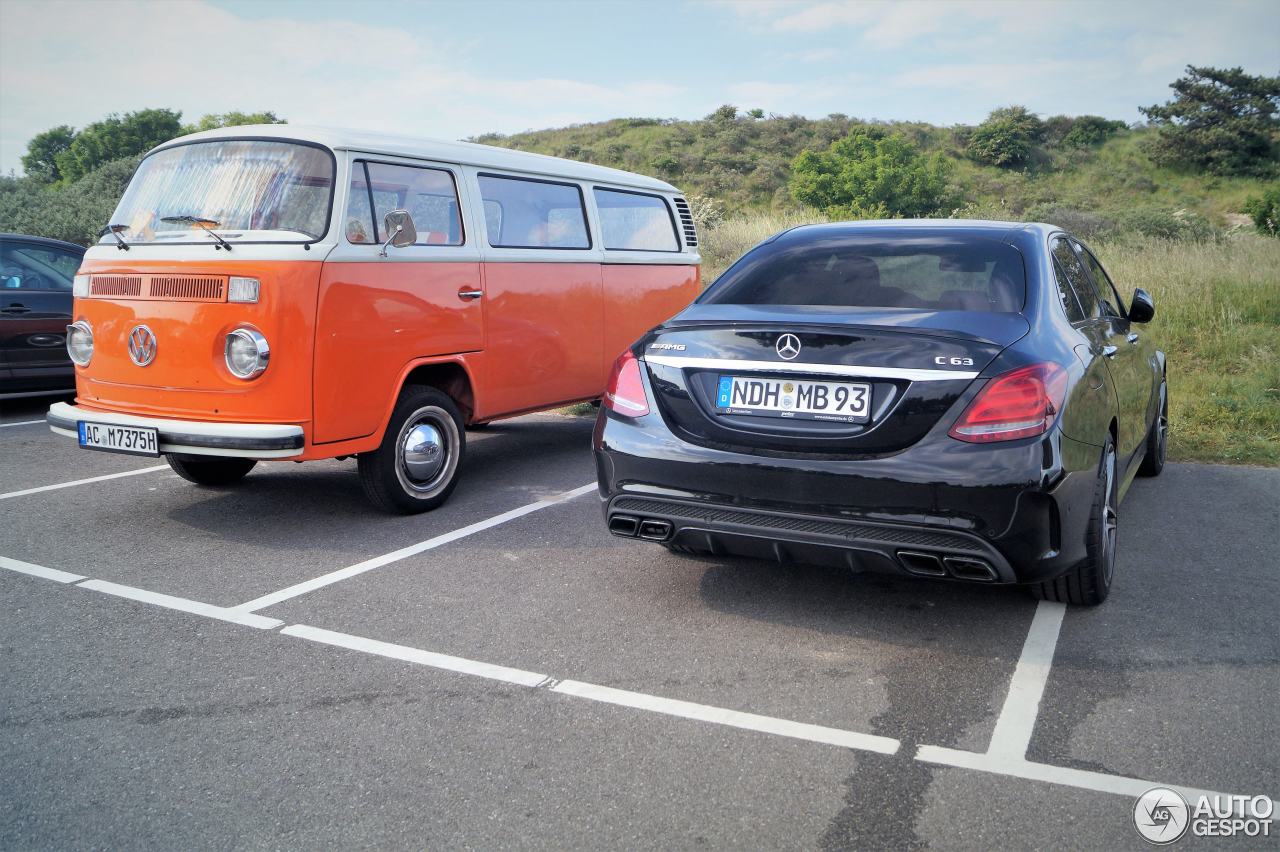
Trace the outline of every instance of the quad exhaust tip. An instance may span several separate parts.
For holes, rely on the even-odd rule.
[[[976,582],[995,582],[998,578],[996,571],[987,561],[976,557],[954,555],[942,556],[938,554],[912,551],[897,551],[898,561],[907,572],[918,576],[941,577],[949,576],[961,580]]]
[[[662,542],[667,540],[672,536],[673,526],[671,522],[659,519],[644,519],[626,515],[611,515],[608,521],[608,527],[611,533],[618,536],[633,538],[637,537],[649,541]]]

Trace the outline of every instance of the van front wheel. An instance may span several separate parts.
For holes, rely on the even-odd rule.
[[[403,514],[415,514],[437,508],[447,500],[456,484],[465,449],[465,434],[462,417],[452,399],[435,388],[415,387],[406,389],[400,396],[379,449],[358,455],[358,468],[363,488],[370,501],[383,510]]]
[[[255,459],[183,455],[166,453],[166,460],[173,471],[182,478],[190,482],[206,486],[227,486],[239,483],[256,465]]]

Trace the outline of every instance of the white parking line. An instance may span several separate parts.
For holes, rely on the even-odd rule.
[[[287,626],[280,633],[322,643],[432,667],[528,687],[535,687],[549,680],[547,675],[437,653],[299,624]]]
[[[550,691],[652,712],[796,739],[891,755],[898,751],[901,742],[895,739],[760,715],[569,680],[554,683]]]
[[[74,583],[84,580],[84,576],[71,573],[6,557],[0,556],[0,568],[62,583]]]
[[[89,580],[76,587],[129,599],[140,602],[260,629],[271,629],[277,627],[285,623],[279,620],[237,611],[200,602],[176,597],[100,580]]]
[[[235,610],[242,612],[253,612],[404,559],[442,546],[541,510],[567,501],[596,489],[597,485],[593,482],[549,498],[529,504],[381,556],[331,572],[236,606]]]
[[[0,423],[0,428],[4,428],[29,425],[42,424],[46,423],[46,421],[42,419],[40,420],[24,421],[4,423]]]
[[[1001,759],[1023,759],[1027,753],[1066,609],[1063,603],[1040,601],[1037,606],[1027,637],[1010,683],[1008,694],[994,729],[987,754]]]
[[[667,715],[834,746],[886,754],[896,754],[902,744],[895,739],[737,711],[570,680],[557,681],[545,675],[384,642],[303,625],[290,625],[279,632],[319,643],[528,687]],[[1016,753],[1017,743],[1022,743],[1042,695],[1064,610],[1059,605],[1040,603],[1026,642],[997,727],[1003,738],[994,737],[987,754],[920,744],[914,759],[922,762],[1120,795],[1137,796],[1157,786],[1170,787],[1194,802],[1200,795],[1219,796],[1225,795],[1197,788],[1031,762]],[[269,630],[283,621],[98,580],[88,580],[76,586],[128,599],[252,627]],[[79,576],[0,556],[0,568],[65,583],[75,583]],[[1280,802],[1275,802],[1274,811],[1280,813]]]
[[[143,474],[157,471],[170,469],[166,464],[83,479],[0,494],[0,500],[14,498],[87,484]]]

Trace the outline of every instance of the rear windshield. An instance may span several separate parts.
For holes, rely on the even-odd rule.
[[[804,240],[803,232],[757,246],[731,267],[699,301],[708,304],[779,305],[890,308],[944,311],[1018,312],[1023,307],[1026,285],[1022,255],[1010,245],[977,237],[946,237],[822,236]]]
[[[210,228],[229,241],[300,242],[317,240],[327,232],[334,180],[334,157],[322,148],[286,142],[259,140],[218,140],[176,146],[148,156],[141,164],[110,220],[127,243],[213,241],[204,231]],[[115,239],[107,233],[99,242],[114,243]]]

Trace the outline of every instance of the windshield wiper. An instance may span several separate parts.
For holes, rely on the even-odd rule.
[[[230,252],[233,246],[211,229],[220,225],[219,221],[188,215],[175,215],[171,216],[161,217],[161,221],[165,223],[181,223],[199,225],[219,243],[214,249],[222,248]]]
[[[127,251],[130,249],[129,244],[121,237],[119,232],[123,230],[128,230],[130,226],[122,224],[110,224],[100,231],[100,236],[109,232],[114,236],[117,242],[117,249]]]

